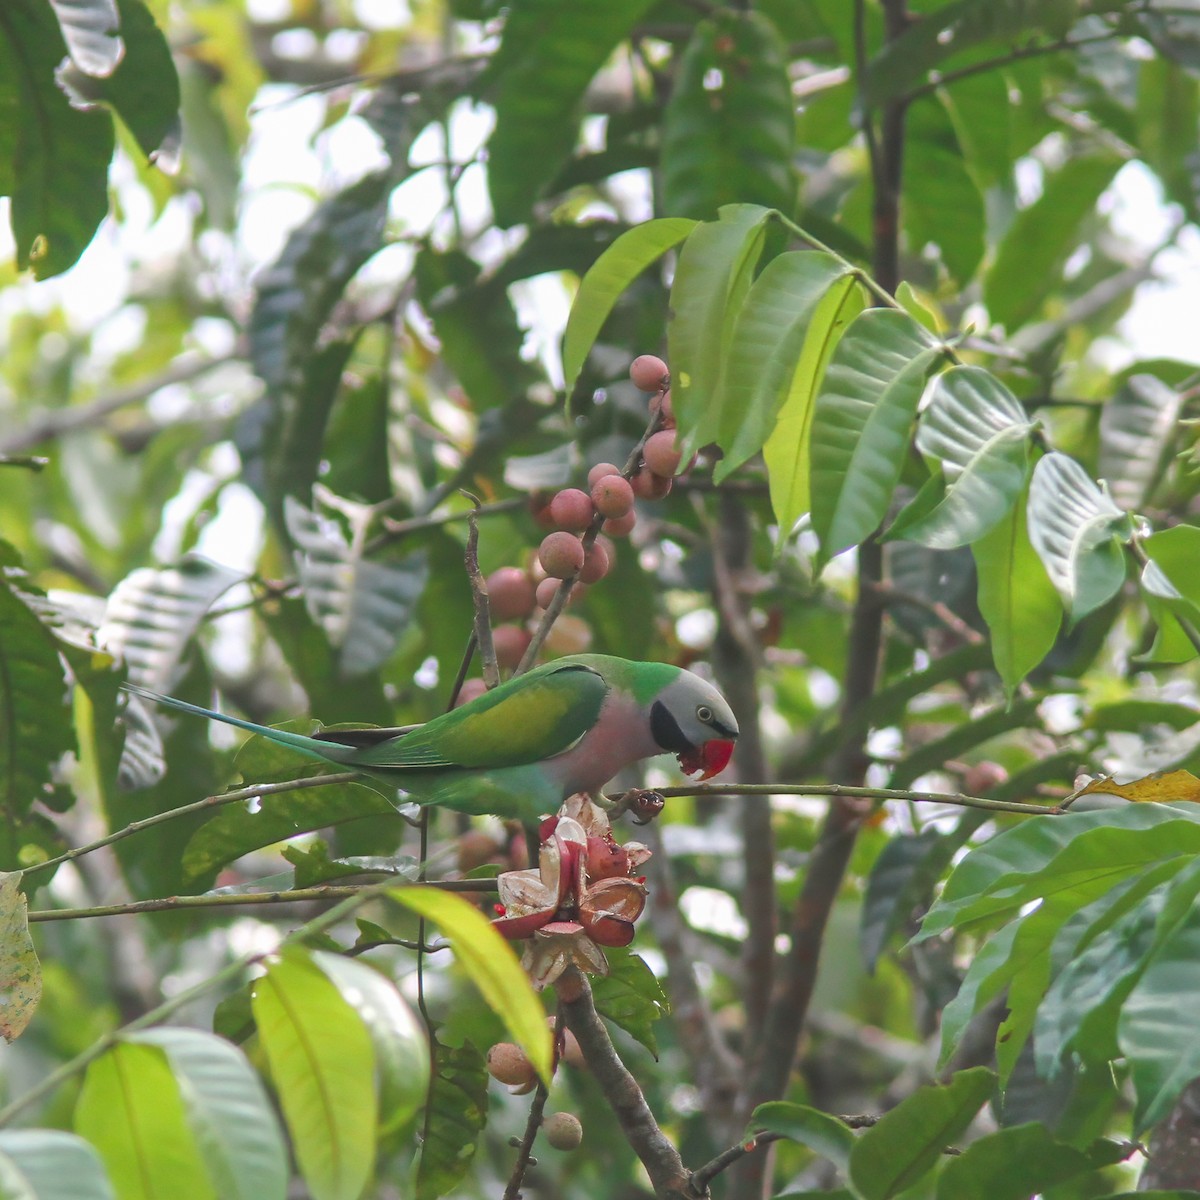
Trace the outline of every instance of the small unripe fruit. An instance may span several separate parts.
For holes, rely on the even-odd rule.
[[[599,480],[610,475],[621,475],[621,469],[615,465],[607,462],[603,462],[597,464],[590,469],[588,473],[588,483],[590,488],[593,485]]]
[[[639,389],[645,392],[657,392],[663,389],[665,382],[669,376],[667,365],[662,359],[652,355],[640,355],[632,361],[630,368],[630,378]]]
[[[664,497],[670,492],[672,485],[672,480],[656,474],[646,466],[633,477],[631,482],[636,496],[643,499],[660,499]]]
[[[497,621],[521,620],[531,615],[534,605],[534,585],[524,570],[512,566],[500,568],[489,575],[486,582],[492,618]]]
[[[547,575],[556,579],[565,579],[574,576],[584,563],[584,550],[580,539],[573,534],[563,531],[548,534],[543,540],[538,551],[539,560]]]
[[[500,1082],[512,1086],[525,1086],[533,1084],[537,1077],[535,1069],[522,1047],[513,1043],[496,1043],[488,1052],[486,1063],[488,1072]]]
[[[611,537],[625,537],[631,532],[636,523],[636,513],[632,509],[622,517],[605,519],[601,527],[602,531]]]
[[[473,678],[465,680],[455,701],[455,708],[467,703],[486,693],[488,689],[484,680],[477,678]]]
[[[516,625],[499,625],[493,631],[493,645],[498,666],[508,670],[514,669],[520,662],[531,641],[531,634],[525,629]]]
[[[585,551],[585,557],[584,564],[579,574],[579,581],[585,584],[592,584],[598,582],[609,572],[611,564],[611,557],[606,547],[598,541]]]
[[[580,489],[568,488],[558,492],[550,502],[550,514],[557,528],[578,533],[586,529],[593,519],[594,512],[590,496]]]
[[[550,1115],[543,1120],[543,1129],[550,1146],[561,1151],[572,1151],[578,1148],[582,1140],[582,1126],[577,1117],[569,1113],[559,1112]]]
[[[596,510],[607,518],[619,518],[625,516],[632,509],[634,502],[634,493],[628,481],[618,474],[611,474],[603,477],[595,482],[591,489],[591,499]]]
[[[675,446],[675,433],[670,430],[661,430],[648,438],[643,448],[643,457],[647,466],[655,474],[665,479],[676,475],[682,456]]]

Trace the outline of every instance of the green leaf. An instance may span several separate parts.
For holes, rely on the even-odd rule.
[[[475,1155],[488,1113],[488,1076],[483,1055],[469,1042],[456,1049],[435,1042],[434,1076],[416,1174],[416,1200],[433,1200],[451,1194],[466,1174]]]
[[[859,1200],[887,1200],[919,1180],[940,1158],[944,1150],[962,1134],[995,1089],[995,1075],[983,1067],[956,1073],[948,1085],[928,1085],[917,1090],[859,1137],[850,1155],[849,1170],[850,1184]]]
[[[907,313],[886,309],[869,309],[857,317],[836,346],[817,399],[812,428],[812,522],[821,542],[819,565],[869,536],[884,518],[908,450],[910,429],[925,383],[945,353]]]
[[[804,344],[774,426],[763,448],[773,510],[780,529],[780,544],[790,535],[800,517],[810,509],[810,457],[812,421],[817,394],[836,346],[844,331],[865,307],[864,290],[853,277],[843,276],[828,288],[810,319]]]
[[[296,548],[294,556],[306,607],[336,650],[339,669],[346,678],[364,674],[387,662],[410,622],[428,578],[427,558],[420,550],[397,562],[382,562],[364,556],[365,528],[374,516],[372,507],[339,500],[337,507],[351,517],[352,537],[348,543],[338,528],[290,496],[284,498],[284,517]]]
[[[397,888],[388,892],[389,897],[434,923],[449,941],[458,962],[478,989],[488,1005],[502,1020],[515,1041],[522,1046],[541,1077],[548,1082],[552,1073],[553,1039],[546,1025],[545,1012],[510,943],[499,934],[477,908],[464,898],[435,888]]]
[[[1114,396],[1102,406],[1099,419],[1100,437],[1098,475],[1109,483],[1115,502],[1134,512],[1147,502],[1166,469],[1182,401],[1181,393],[1153,375],[1140,373],[1127,378]]]
[[[643,223],[625,232],[604,251],[582,278],[571,308],[563,338],[563,370],[567,393],[571,392],[588,355],[617,300],[644,269],[691,234],[699,222],[685,218],[662,218]]]
[[[0,626],[4,631],[0,647],[0,809],[16,818],[28,813],[35,799],[49,790],[52,769],[62,755],[75,749],[75,738],[67,703],[67,684],[53,635],[30,606],[40,598],[18,585],[23,577],[10,571],[0,575]],[[30,863],[14,861],[0,863],[0,867],[13,869]]]
[[[772,1132],[804,1145],[815,1153],[827,1158],[843,1172],[847,1169],[851,1152],[856,1142],[855,1135],[844,1122],[824,1112],[805,1105],[783,1102],[767,1102],[755,1108],[748,1121],[745,1140],[750,1140],[762,1132]]]
[[[1148,960],[1186,914],[1200,888],[1200,872],[1195,864],[1173,859],[1118,885],[1079,914],[1081,919],[1093,918],[1080,938],[1055,949],[1055,956],[1062,964],[1039,1011],[1035,1027],[1035,1057],[1039,1072],[1049,1078],[1060,1069],[1062,1056],[1071,1048],[1084,1062],[1101,1063],[1118,1056],[1117,1026],[1122,1005],[1144,970]]]
[[[173,1027],[153,1029],[130,1035],[129,1042],[161,1048],[179,1086],[188,1125],[194,1135],[208,1173],[221,1200],[282,1200],[287,1191],[288,1163],[282,1130],[260,1079],[241,1051],[222,1038],[196,1030]]]
[[[120,1200],[177,1200],[182,1180],[188,1181],[189,1195],[199,1200],[218,1200],[189,1122],[179,1087],[164,1052],[157,1046],[122,1040],[89,1065],[75,1110],[75,1130],[97,1148]]]
[[[316,1200],[358,1200],[373,1172],[377,1115],[374,1051],[366,1026],[330,980],[304,951],[289,947],[253,985],[252,1003],[255,1020],[302,1174]]]
[[[606,953],[610,968],[607,976],[593,978],[592,985],[594,1002],[598,1012],[618,1026],[658,1057],[658,1047],[653,1024],[669,1011],[669,1003],[660,983],[646,962],[637,954],[609,949]]]
[[[871,61],[866,74],[866,104],[877,106],[924,82],[926,75],[948,58],[990,41],[1004,42],[1026,40],[1030,34],[1041,32],[1060,37],[1069,26],[1078,8],[1077,0],[958,0],[924,14],[922,19],[914,22],[898,37],[889,41]]]
[[[985,215],[983,197],[964,164],[962,146],[940,96],[932,96],[910,107],[906,130],[903,170],[903,222],[911,252],[919,254],[929,242],[938,246],[945,269],[962,285],[974,276],[985,250]]]
[[[889,840],[872,866],[862,903],[859,945],[861,957],[868,972],[873,972],[880,956],[891,940],[912,918],[917,906],[931,894],[935,883],[961,841],[931,826],[914,835],[899,834]]]
[[[795,116],[787,65],[787,51],[770,19],[755,11],[726,11],[697,24],[680,62],[664,117],[662,139],[663,207],[670,215],[712,219],[725,204],[756,203],[791,214],[796,194],[792,165],[795,137]]]
[[[305,788],[261,797],[253,806],[241,803],[226,805],[195,832],[187,843],[182,859],[183,883],[189,889],[207,886],[220,868],[254,850],[281,842],[293,836],[370,816],[395,815],[395,804],[365,784],[350,782]],[[313,765],[309,761],[297,769],[310,772]],[[265,782],[262,776],[253,776],[256,782]]]
[[[1044,659],[1054,644],[1063,620],[1062,604],[1029,538],[1026,498],[1024,494],[996,526],[971,546],[978,575],[978,606],[988,626],[994,663],[1010,699],[1025,676]]]
[[[1193,640],[1200,627],[1200,582],[1195,555],[1200,546],[1200,529],[1189,525],[1179,525],[1148,537],[1141,545],[1149,557],[1143,568],[1140,579],[1143,596],[1158,625],[1158,632],[1154,645],[1145,657],[1156,662],[1185,662],[1195,657],[1198,652]]]
[[[83,69],[77,62],[63,65],[56,77],[76,107],[86,108],[102,102],[118,114],[148,158],[170,173],[177,168],[181,137],[180,107],[181,103],[180,83],[166,38],[141,0],[117,0],[125,53],[115,71],[101,78]]]
[[[606,4],[565,7],[556,0],[520,0],[509,7],[500,46],[480,87],[494,86],[495,129],[488,143],[488,185],[498,225],[508,227],[528,219],[531,208],[574,149],[581,119],[580,104],[589,82],[651,5],[652,0],[612,0]]]
[[[35,1130],[4,1130],[0,1134],[0,1194],[6,1200],[115,1200],[115,1194],[97,1150],[80,1136],[59,1130],[39,1129]],[[12,1170],[20,1174],[19,1185],[9,1177]]]
[[[457,378],[478,413],[501,406],[521,394],[542,377],[521,352],[526,338],[503,280],[495,275],[481,280],[481,266],[462,251],[453,250],[442,253],[426,247],[418,254],[414,270],[418,298],[434,325],[444,361]]]
[[[1030,1123],[999,1130],[976,1141],[947,1162],[939,1177],[936,1195],[937,1200],[1024,1200],[1033,1194],[1122,1160],[1130,1152],[1115,1142],[1098,1141],[1086,1151],[1058,1142],[1041,1123]]]
[[[719,386],[728,342],[763,249],[770,210],[754,205],[737,205],[724,208],[719,221],[701,224],[689,235],[681,250],[670,294],[671,319],[668,328],[668,360],[672,376],[672,399],[685,454],[713,440],[718,434],[717,415],[711,404]]]
[[[1125,560],[1122,544],[1130,535],[1130,519],[1090,477],[1077,461],[1056,451],[1043,457],[1035,467],[1029,493],[1027,515],[1030,540],[1045,566],[1047,574],[1073,619],[1077,620],[1105,604],[1117,591],[1125,579]]]
[[[1118,1025],[1119,1046],[1129,1062],[1136,1098],[1134,1117],[1135,1136],[1165,1118],[1185,1087],[1200,1073],[1200,1041],[1193,1021],[1188,1020],[1190,1000],[1200,982],[1200,924],[1193,910],[1160,947],[1123,1004]]]
[[[149,567],[137,568],[119,582],[107,599],[103,619],[96,633],[96,644],[125,664],[129,681],[154,690],[169,692],[178,682],[182,672],[181,663],[190,641],[214,602],[236,583],[244,579],[244,574],[197,555],[189,555],[174,565],[158,568]]]
[[[97,77],[109,76],[117,67],[126,51],[119,31],[121,23],[115,0],[49,0],[71,58],[81,71]]]
[[[425,1029],[391,980],[362,961],[315,950],[312,959],[335,985],[366,1025],[374,1047],[379,1096],[380,1135],[384,1136],[403,1127],[425,1103],[430,1080],[430,1053]]]
[[[1032,819],[997,835],[967,855],[950,876],[941,895],[927,915],[915,940],[920,942],[953,926],[960,927],[986,918],[993,923],[1025,904],[1106,877],[1114,884],[1129,871],[1139,871],[1170,858],[1200,852],[1200,815],[1191,813],[1191,807],[1144,803],[1119,808]]]
[[[1042,302],[1061,278],[1061,268],[1076,244],[1080,226],[1125,160],[1109,153],[1074,158],[1047,178],[1040,198],[1018,213],[998,247],[995,258],[984,279],[984,300],[993,321],[1006,327],[1010,333],[1037,314]]]
[[[40,964],[29,933],[27,913],[28,907],[27,898],[21,890],[22,875],[17,873],[0,874],[0,1034],[9,1044],[23,1033],[39,1004],[42,993],[42,976]]]
[[[11,177],[5,168],[4,181],[11,179],[11,219],[19,269],[32,268],[37,279],[45,279],[71,268],[86,248],[108,211],[108,168],[115,146],[111,117],[105,112],[75,110],[55,81],[55,71],[67,50],[52,9],[46,4],[4,4],[0,10],[0,93],[20,113],[12,140]]]
[[[849,274],[848,265],[823,252],[795,251],[773,258],[754,282],[736,318],[721,380],[710,409],[717,428],[716,441],[725,454],[714,470],[714,482],[719,482],[761,449],[794,385],[803,360],[812,322],[827,292]],[[817,380],[808,380],[800,385],[811,394]]]

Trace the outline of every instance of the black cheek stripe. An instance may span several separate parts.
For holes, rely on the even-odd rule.
[[[663,750],[679,754],[693,749],[692,744],[683,733],[672,714],[661,701],[655,701],[651,709],[651,732],[655,741]]]

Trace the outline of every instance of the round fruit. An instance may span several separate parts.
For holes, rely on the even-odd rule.
[[[544,610],[549,608],[562,581],[555,579],[545,579],[538,585],[537,594],[537,606]],[[577,600],[581,599],[586,589],[581,583],[574,583],[571,588],[567,600],[568,605],[574,604]]]
[[[611,537],[626,537],[636,525],[636,513],[632,509],[622,517],[605,519],[601,527],[603,532]]]
[[[613,464],[605,462],[601,462],[592,467],[588,473],[588,480],[589,488],[599,480],[610,475],[621,475],[621,469]]]
[[[537,1077],[534,1067],[523,1049],[514,1043],[496,1043],[488,1052],[486,1063],[488,1072],[499,1082],[513,1086],[524,1086],[534,1083]]]
[[[585,559],[584,564],[579,574],[579,581],[585,584],[592,584],[598,582],[608,574],[611,564],[611,557],[605,545],[597,541],[585,551]]]
[[[578,1148],[582,1140],[582,1126],[577,1117],[570,1113],[558,1112],[543,1119],[543,1128],[549,1143],[553,1148],[563,1151],[572,1151]]]
[[[675,419],[670,390],[666,390],[651,403],[652,411],[658,414],[664,428],[675,428]]]
[[[607,518],[620,518],[629,513],[634,503],[634,494],[630,483],[617,473],[603,477],[595,482],[591,489],[591,499],[595,509]]]
[[[630,377],[636,387],[645,392],[657,392],[662,391],[669,376],[667,365],[662,359],[652,355],[640,355],[632,361],[630,368]]]
[[[530,494],[529,501],[529,510],[536,523],[541,527],[548,530],[555,528],[550,512],[550,502],[553,494],[545,491],[535,491]]]
[[[499,625],[493,631],[493,642],[497,663],[502,669],[513,670],[519,663],[531,640],[531,634],[525,629],[516,625]]]
[[[584,653],[589,649],[592,641],[592,631],[587,621],[577,615],[563,614],[556,621],[547,635],[544,645],[548,653],[555,656]]]
[[[535,593],[534,586],[526,572],[516,567],[501,567],[489,575],[486,582],[492,618],[497,621],[519,620],[527,618],[533,612]]]
[[[547,534],[539,547],[538,558],[547,575],[556,579],[567,579],[575,575],[583,565],[585,556],[581,540],[573,534],[563,531]]]
[[[582,532],[590,525],[594,514],[591,497],[580,489],[568,488],[558,492],[550,502],[550,514],[557,528],[574,532]]]
[[[643,499],[660,499],[664,497],[670,492],[673,480],[657,475],[647,467],[641,470],[633,478],[631,482],[636,496]]]
[[[652,472],[662,478],[670,478],[676,474],[682,457],[675,445],[675,433],[670,430],[661,430],[648,438],[643,448],[643,459]]]
[[[579,1043],[574,1034],[564,1025],[558,1027],[557,1018],[550,1014],[547,1018],[547,1025],[553,1035],[557,1032],[559,1043],[559,1060],[573,1067],[584,1069],[586,1065]]]

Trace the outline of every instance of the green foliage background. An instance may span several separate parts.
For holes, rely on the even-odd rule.
[[[706,664],[743,720],[736,781],[779,786],[775,798],[674,796],[649,832],[652,908],[594,996],[662,1128],[693,1171],[756,1132],[763,1146],[714,1178],[713,1195],[1116,1198],[1137,1186],[1136,1136],[1151,1144],[1143,1184],[1184,1189],[1165,1125],[1199,1072],[1196,794],[1182,775],[1156,801],[1055,809],[1079,775],[1196,768],[1200,588],[1195,363],[1111,353],[1135,291],[1199,213],[1200,11],[1155,0],[873,0],[416,2],[400,4],[11,0],[0,8],[0,179],[15,252],[0,272],[0,853],[5,1004],[0,1196],[280,1196],[499,1196],[530,1104],[487,1080],[483,1053],[509,1036],[546,1058],[541,1008],[504,945],[463,899],[394,885],[504,867],[519,831],[438,815],[423,841],[382,795],[342,778],[296,790],[303,763],[118,701],[120,679],[267,720],[417,723],[445,708],[472,626],[463,488],[482,498],[480,565],[526,564],[542,533],[527,496],[579,481],[595,461],[625,462],[648,416],[625,371],[639,352],[667,357],[682,445],[701,457],[666,499],[643,504],[634,539],[546,645]],[[538,1147],[529,1193],[614,1198],[648,1193],[600,1080],[562,1067],[549,1105],[581,1114],[586,1138],[573,1156]],[[1113,226],[1112,183],[1125,170],[1152,176],[1172,217],[1160,247],[1135,246]],[[885,804],[784,795],[832,783],[908,793]],[[417,966],[418,915],[449,940]],[[309,142],[283,174],[272,139]],[[560,358],[543,345],[574,296]],[[961,806],[954,792],[1043,811]],[[329,909],[339,890],[366,878],[384,882]]]

